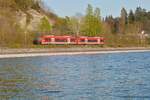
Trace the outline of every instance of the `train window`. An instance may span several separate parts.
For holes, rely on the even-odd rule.
[[[100,42],[104,42],[104,39],[101,39]]]
[[[73,38],[69,41],[74,42],[77,40]]]
[[[45,38],[46,43],[47,42],[51,42],[51,38]]]
[[[67,39],[61,39],[55,38],[55,42],[67,42]]]
[[[80,39],[80,42],[85,42],[85,39]]]
[[[97,42],[97,40],[88,40],[88,42]]]

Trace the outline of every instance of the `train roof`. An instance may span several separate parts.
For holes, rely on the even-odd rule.
[[[63,35],[65,36],[57,35],[44,35],[46,36],[41,36],[43,37],[52,38],[52,37],[56,38],[54,37],[59,38],[66,38],[71,37],[69,38],[74,37],[76,36]],[[102,37],[95,37],[83,36],[79,36],[79,38],[104,38]]]

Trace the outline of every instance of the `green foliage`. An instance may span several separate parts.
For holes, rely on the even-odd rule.
[[[144,30],[145,30],[148,35],[150,32],[150,12],[147,12],[146,10],[139,7],[138,7],[134,13],[132,10],[130,10],[129,15],[127,13],[125,9],[126,8],[122,8],[121,12],[121,16],[116,18],[114,18],[111,16],[107,16],[103,24],[103,31],[107,38],[107,45],[116,46],[114,47],[123,46],[144,46],[148,45],[148,43],[149,39],[144,38],[146,39],[141,40],[139,35],[143,29]],[[144,41],[145,42],[140,42],[140,41]]]
[[[126,29],[127,21],[127,13],[125,9],[126,8],[122,8],[121,13],[121,15],[119,23],[119,32],[122,34],[124,34]]]
[[[23,30],[18,26],[20,25],[16,23],[16,20],[14,16],[10,16],[12,15],[8,13],[6,13],[6,15],[1,16],[0,19],[0,35],[1,39],[0,44],[1,47],[7,46],[11,44],[22,44],[23,32]],[[9,18],[7,17],[8,15],[9,17]]]
[[[42,32],[49,33],[51,31],[52,27],[50,23],[49,22],[46,17],[43,17],[41,20],[41,22],[39,26],[39,31]]]
[[[114,19],[112,16],[109,16],[105,18],[106,26],[105,24],[106,29],[104,30],[109,30],[110,33],[116,33],[117,31],[117,25],[118,27],[117,22],[116,20],[118,19]]]
[[[99,20],[101,20],[100,11],[99,7],[98,9],[97,7],[94,12],[94,16]]]
[[[88,4],[88,6],[86,12],[86,16],[91,17],[93,16],[93,9],[92,5]]]
[[[0,43],[0,47],[13,47],[17,48],[21,47],[25,47],[25,45],[32,45],[32,41],[34,37],[34,36],[33,32],[29,32],[25,29],[21,29],[15,17],[16,12],[21,10],[27,14],[27,22],[28,24],[32,20],[32,16],[26,12],[28,11],[26,10],[33,9],[34,9],[45,14],[48,18],[45,17],[41,19],[41,23],[39,25],[39,31],[42,33],[47,33],[49,34],[50,32],[56,35],[76,35],[95,36],[104,36],[106,39],[106,45],[108,46],[112,46],[116,47],[120,46],[141,46],[139,38],[139,33],[143,30],[147,31],[146,32],[146,33],[150,33],[150,11],[146,11],[146,10],[139,7],[135,10],[135,12],[131,10],[128,14],[125,8],[121,8],[121,15],[118,17],[108,16],[102,21],[100,9],[98,8],[95,9],[89,4],[86,10],[86,14],[87,15],[78,17],[79,16],[61,18],[54,14],[39,7],[41,2],[40,0],[0,0],[0,35],[1,39]],[[53,21],[53,26],[50,24],[48,19],[52,19],[50,20]],[[148,38],[147,38],[145,43],[149,43],[150,39]]]
[[[69,28],[69,24],[70,18],[68,17],[64,18],[59,18],[55,24],[53,28],[53,33],[61,35],[71,34],[71,29]]]
[[[128,16],[127,12],[125,8],[122,8],[121,13],[121,18],[120,18],[123,23],[123,24],[127,24],[127,16]]]
[[[70,27],[70,32],[75,35],[79,35],[80,29],[80,24],[78,19],[74,17],[70,18],[69,17],[68,24],[69,29]]]
[[[93,9],[91,5],[89,4],[87,8],[87,12],[85,17],[84,18],[83,24],[81,30],[82,33],[87,36],[95,36],[101,33],[102,29],[101,21],[100,14],[100,9],[98,8],[97,7],[94,13],[93,10]]]
[[[128,18],[129,25],[130,24],[134,23],[135,19],[135,18],[134,14],[132,10],[130,10]]]
[[[0,36],[1,38],[0,43],[0,47],[13,47],[17,48],[20,47],[24,47],[25,43],[26,43],[30,43],[28,41],[31,41],[33,40],[33,36],[30,34],[28,34],[32,32],[29,32],[25,29],[20,28],[20,26],[18,22],[18,20],[16,16],[17,13],[15,12],[21,11],[25,12],[27,15],[27,22],[29,22],[31,18],[30,18],[31,16],[26,13],[26,11],[32,8],[36,8],[35,10],[39,10],[38,9],[36,9],[40,7],[39,5],[40,1],[38,0],[0,0]],[[26,42],[25,41],[25,37],[29,40]],[[25,34],[26,32],[26,36]]]
[[[137,7],[137,8],[135,12],[135,20],[138,21],[142,22],[147,19],[146,12],[146,10],[141,8],[142,7]]]

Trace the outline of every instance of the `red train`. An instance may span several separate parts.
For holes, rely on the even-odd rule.
[[[50,35],[47,35],[43,36],[34,40],[34,44],[48,45],[49,44],[69,44],[84,45],[103,45],[104,43],[104,38],[102,37],[90,37],[82,36],[78,37],[68,36],[56,36]]]

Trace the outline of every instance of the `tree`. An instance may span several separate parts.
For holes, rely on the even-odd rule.
[[[88,6],[86,10],[86,14],[83,20],[84,20],[83,23],[81,31],[83,32],[83,35],[90,35],[91,37],[92,33],[92,28],[93,24],[92,26],[93,20],[93,8],[89,3]]]
[[[100,13],[100,9],[98,8],[96,8],[94,14],[94,24],[93,25],[95,26],[93,26],[95,30],[94,34],[96,35],[100,33],[101,33],[102,29],[102,25]]]
[[[131,24],[135,21],[135,17],[133,11],[131,9],[129,13],[128,20],[129,24]]]
[[[141,17],[142,13],[143,12],[141,7],[137,7],[135,13],[135,20],[137,21],[141,21],[141,20],[142,15]]]
[[[94,14],[95,17],[99,20],[101,20],[100,11],[100,9],[98,8],[96,8]]]
[[[122,8],[121,12],[120,23],[119,22],[120,26],[120,29],[119,27],[120,33],[124,34],[126,29],[127,21],[127,13],[125,9],[126,8]]]
[[[70,21],[70,19],[67,15],[66,18],[58,18],[58,19],[54,26],[53,27],[53,33],[61,35],[71,34],[71,30],[68,25]]]
[[[142,9],[141,7],[137,7],[135,13],[135,20],[138,21],[143,22],[148,19],[148,18],[147,14],[146,9]]]
[[[76,13],[76,16],[70,17],[68,22],[68,26],[70,29],[72,34],[78,36],[80,34],[81,20],[81,16],[78,16]]]
[[[128,16],[127,12],[125,8],[122,8],[121,13],[121,19],[125,25],[126,23],[127,25],[127,16]]]
[[[101,25],[100,10],[99,8],[96,8],[94,12],[93,9],[93,7],[89,4],[87,8],[86,15],[84,18],[84,19],[81,31],[83,32],[83,35],[90,36],[97,36],[100,32],[101,34],[102,25]]]
[[[49,22],[46,17],[43,17],[41,20],[41,22],[39,26],[39,31],[46,33],[49,33],[51,31],[52,27],[50,23]]]
[[[110,16],[106,16],[105,21],[108,27],[107,30],[111,31],[109,32],[111,33],[115,33],[116,31],[116,26],[115,28],[116,23],[115,20],[112,15]]]
[[[86,16],[90,17],[93,16],[93,9],[92,5],[88,4],[88,6],[86,12]]]

